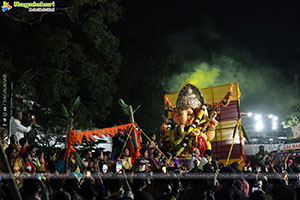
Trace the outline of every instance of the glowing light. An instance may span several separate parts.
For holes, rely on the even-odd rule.
[[[277,126],[274,126],[273,124],[272,129],[273,130],[277,130]]]
[[[278,119],[277,115],[276,117],[275,115],[273,118],[274,121],[277,121]]]
[[[268,116],[271,120],[273,117],[273,115],[271,114]]]
[[[248,115],[246,116],[250,117],[254,114],[250,112],[246,114]]]
[[[257,131],[261,131],[263,128],[263,123],[260,121],[258,121],[255,128],[256,128]]]
[[[262,116],[260,114],[256,114],[255,116],[255,120],[261,120]]]

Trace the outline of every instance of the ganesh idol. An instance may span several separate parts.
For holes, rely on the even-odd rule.
[[[187,84],[179,92],[175,107],[165,98],[166,107],[167,107],[165,120],[161,129],[161,139],[164,150],[176,152],[177,155],[188,155],[203,156],[206,149],[211,149],[210,141],[214,139],[215,135],[215,129],[218,123],[216,119],[217,113],[216,111],[218,106],[206,104],[205,100],[199,88],[191,84]],[[231,94],[229,91],[227,101]]]

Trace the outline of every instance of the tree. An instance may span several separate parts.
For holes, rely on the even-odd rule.
[[[18,94],[35,102],[35,110],[38,123],[46,129],[56,130],[58,134],[63,132],[67,122],[61,111],[61,104],[68,106],[72,104],[77,96],[81,96],[81,102],[75,122],[75,128],[87,128],[99,123],[107,118],[116,89],[115,78],[118,73],[121,62],[121,56],[118,51],[119,41],[110,30],[110,25],[118,21],[121,11],[116,0],[111,0],[77,0],[63,1],[55,1],[56,11],[53,13],[30,13],[24,8],[14,8],[0,17],[1,24],[5,27],[5,31],[0,32],[1,37],[6,39],[0,41],[0,59],[1,72],[8,74],[8,80],[14,81],[15,87],[14,94]]]

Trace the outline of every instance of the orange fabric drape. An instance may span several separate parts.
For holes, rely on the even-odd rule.
[[[114,127],[107,128],[94,130],[77,132],[73,130],[70,130],[67,136],[68,140],[67,139],[67,144],[68,148],[67,149],[66,154],[70,155],[72,152],[76,152],[76,151],[72,145],[79,144],[83,143],[82,142],[83,137],[85,137],[88,143],[90,139],[95,140],[94,136],[96,136],[100,138],[103,138],[103,136],[108,136],[113,137],[119,133],[125,135],[125,131],[129,131],[133,125],[137,124],[135,122],[131,123]],[[141,147],[140,142],[141,144],[140,133],[134,126],[133,128],[135,129],[138,139],[138,147],[133,148],[129,148],[131,151],[130,155],[131,153],[132,160],[135,160],[140,154],[139,155],[139,150]],[[133,132],[132,130],[130,134],[132,138],[133,137],[132,132]],[[129,141],[127,144],[128,148],[129,146]]]
[[[130,123],[128,124],[122,125],[114,127],[101,129],[87,131],[77,132],[73,131],[72,137],[70,139],[71,144],[74,145],[76,141],[79,145],[80,143],[81,145],[83,136],[86,138],[87,142],[89,142],[89,139],[95,140],[94,135],[98,136],[99,138],[103,138],[103,135],[107,137],[108,136],[113,137],[117,134],[119,133],[124,134],[125,131],[130,129],[134,123]],[[72,130],[71,131],[72,133]]]

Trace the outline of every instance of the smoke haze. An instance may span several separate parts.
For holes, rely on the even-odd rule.
[[[241,106],[242,112],[250,112],[266,114],[272,113],[282,118],[293,112],[294,107],[300,105],[299,98],[297,98],[298,90],[295,78],[299,76],[294,74],[289,74],[287,68],[275,66],[263,60],[258,60],[247,51],[241,51],[231,46],[227,42],[227,48],[221,37],[217,34],[209,31],[201,32],[201,28],[193,31],[189,30],[178,34],[176,38],[174,35],[170,37],[169,47],[177,59],[178,63],[178,68],[174,70],[170,77],[163,82],[165,89],[168,93],[178,92],[185,83],[191,83],[201,88],[231,83],[238,82],[241,92]],[[201,40],[197,39],[192,39],[201,37]]]

